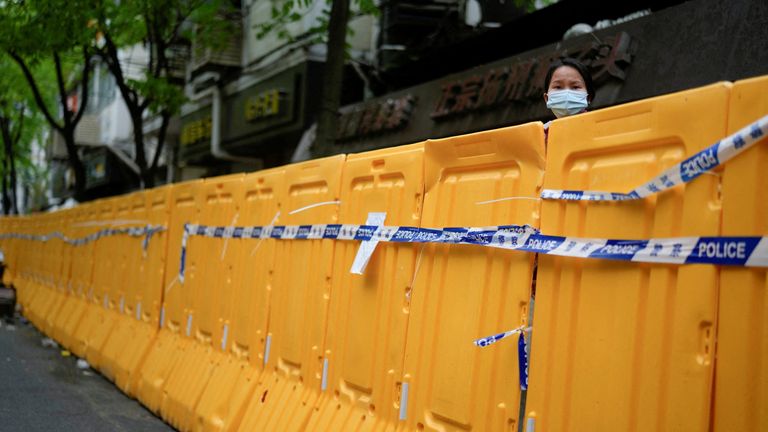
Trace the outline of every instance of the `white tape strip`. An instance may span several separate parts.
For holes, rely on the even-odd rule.
[[[221,343],[221,347],[222,351],[226,351],[227,347],[228,329],[228,324],[225,323],[223,326],[223,333]]]
[[[341,201],[335,200],[337,201],[329,201],[316,203],[305,206],[294,210],[290,212],[289,211],[289,215],[293,215],[307,210],[321,206],[330,205],[339,205]]]
[[[328,370],[329,362],[328,358],[324,358],[322,375],[321,384],[321,390],[324,391],[327,389],[327,384]]]
[[[272,336],[271,335],[267,335],[265,346],[264,361],[264,363],[265,367],[268,361],[270,352],[271,344],[271,340]]]
[[[190,336],[192,327],[193,315],[190,313],[188,316],[187,324],[186,329],[186,335],[189,336]]]
[[[369,240],[363,240],[360,244],[352,265],[350,271],[353,274],[362,275],[366,267],[380,240],[376,238],[375,232],[371,234],[373,238]],[[365,225],[378,227],[375,230],[378,231],[385,221],[387,213],[385,212],[369,212],[367,218]]]
[[[489,204],[506,201],[515,200],[527,200],[540,201],[543,199],[539,197],[504,197],[506,198],[502,198],[484,201],[477,202],[474,204],[478,205],[482,205]]]
[[[702,150],[663,172],[644,184],[626,193],[613,192],[549,189],[544,189],[540,195],[544,199],[575,201],[620,201],[641,199],[664,191],[681,184],[687,183],[721,165],[749,148],[768,134],[768,114],[731,135]]]
[[[403,382],[401,388],[400,408],[399,413],[399,420],[406,420],[407,416],[407,409],[409,389],[409,382]]]

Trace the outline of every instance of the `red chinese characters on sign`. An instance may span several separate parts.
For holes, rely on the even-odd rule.
[[[416,100],[412,95],[408,94],[403,96],[369,104],[341,115],[337,136],[337,140],[341,140],[370,135],[382,132],[395,130],[406,126],[409,121]]]
[[[431,116],[436,120],[481,109],[514,102],[526,104],[529,100],[541,98],[544,92],[543,83],[550,64],[556,59],[567,56],[577,58],[590,68],[595,83],[598,87],[610,79],[625,80],[625,70],[631,62],[630,45],[630,36],[623,32],[602,41],[594,41],[573,49],[563,50],[536,58],[489,70],[483,75],[474,75],[445,83]]]

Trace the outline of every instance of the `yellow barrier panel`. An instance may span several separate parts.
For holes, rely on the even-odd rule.
[[[116,365],[120,358],[134,354],[131,345],[136,340],[132,332],[132,324],[136,317],[132,314],[135,306],[139,280],[141,259],[143,254],[142,243],[144,239],[139,237],[119,236],[114,243],[118,243],[115,253],[117,257],[116,267],[113,271],[111,299],[117,299],[118,304],[117,308],[113,309],[109,319],[115,320],[113,328],[101,351],[101,355],[103,360],[99,369],[102,374],[109,379],[114,381]],[[147,198],[145,192],[137,192],[122,196],[116,216],[119,228],[148,225],[147,216]]]
[[[530,385],[526,409],[528,430],[549,432],[583,430],[661,430],[700,431],[708,428],[710,412],[717,294],[717,267],[704,265],[654,265],[540,255],[533,332]],[[730,83],[721,83],[557,120],[550,127],[545,188],[557,189],[627,191],[725,136]],[[543,201],[541,230],[546,234],[593,238],[634,239],[719,235],[720,218],[719,183],[718,175],[704,175],[692,182],[639,201],[607,203]]]
[[[173,185],[170,194],[170,215],[168,225],[164,280],[162,288],[163,296],[160,323],[160,330],[141,367],[131,378],[132,383],[130,387],[136,389],[135,396],[153,412],[159,412],[164,398],[164,389],[170,376],[177,365],[189,339],[181,336],[186,333],[187,323],[187,311],[190,299],[185,285],[181,285],[178,280],[182,236],[184,223],[198,223],[198,210],[202,205],[202,180],[195,180]],[[196,255],[187,253],[187,270],[205,263],[198,263]]]
[[[721,270],[716,360],[713,430],[717,432],[734,431],[768,431],[768,286],[765,269],[753,268],[748,269],[723,266]],[[763,138],[755,147],[725,164],[722,181],[723,209],[722,236],[768,236],[768,202],[765,198],[768,187],[768,139]],[[733,133],[768,113],[768,76],[736,82],[733,86],[728,121],[728,134]]]
[[[270,346],[265,371],[245,414],[239,430],[245,431],[266,430],[298,430],[305,426],[320,394],[323,365],[324,339],[326,330],[331,270],[335,242],[328,240],[309,240],[305,241],[277,241],[273,287],[271,291],[268,342]],[[338,204],[341,176],[345,155],[310,161],[285,167],[285,183],[280,194],[281,213],[277,223],[287,225],[336,223],[338,216]]]
[[[33,263],[29,263],[31,267],[29,284],[26,289],[28,292],[27,297],[29,301],[25,311],[25,315],[38,329],[42,329],[43,325],[43,310],[49,303],[51,297],[47,295],[48,290],[45,285],[47,280],[47,275],[50,264],[50,261],[45,259],[46,253],[50,246],[46,243],[31,241],[29,246],[34,249]],[[37,221],[36,232],[41,235],[51,231],[49,214],[42,214]]]
[[[181,430],[191,430],[195,419],[195,407],[218,363],[222,359],[221,346],[224,338],[229,332],[232,298],[233,257],[230,248],[232,240],[191,235],[187,244],[187,256],[202,265],[190,267],[185,274],[185,283],[180,287],[191,301],[188,313],[188,337],[190,342],[170,376],[165,389],[166,396],[161,407],[161,414],[170,424]],[[205,179],[201,192],[203,204],[199,212],[199,223],[209,226],[233,226],[238,222],[240,205],[242,198],[243,174],[232,175]]]
[[[11,238],[7,238],[2,241],[2,249],[4,257],[4,261],[3,261],[5,268],[3,274],[2,281],[3,285],[8,287],[13,285],[14,278],[17,272],[18,253],[18,240]],[[16,233],[20,231],[19,228],[22,217],[18,216],[6,216],[1,219],[3,223],[2,233],[7,234]]]
[[[126,238],[122,236],[105,236],[96,241],[94,256],[94,271],[92,285],[93,295],[90,307],[91,313],[83,324],[88,327],[85,342],[85,352],[84,356],[92,367],[96,369],[101,369],[102,356],[105,344],[111,333],[116,322],[114,316],[118,307],[120,292],[118,284],[123,275],[123,268],[122,264]],[[123,196],[106,198],[100,214],[101,226],[93,227],[95,231],[117,226],[116,221],[125,220],[129,212],[129,206]]]
[[[405,353],[404,374],[400,384],[397,405],[406,430],[517,430],[520,392],[516,343],[500,343],[481,350],[472,343],[476,338],[524,325],[527,319],[533,267],[533,255],[469,245],[426,244],[423,248],[414,278]],[[485,226],[513,224],[538,226],[538,195],[544,168],[544,133],[539,122],[427,142],[425,149],[425,193],[422,227]]]
[[[91,334],[98,331],[102,309],[104,308],[105,298],[111,265],[111,260],[106,257],[110,254],[107,242],[101,240],[92,242],[91,264],[92,268],[91,274],[83,293],[84,305],[82,317],[78,321],[71,337],[70,349],[77,357],[85,358],[88,345],[91,340]],[[113,219],[116,201],[112,199],[102,199],[94,202],[94,219],[87,223],[87,234],[95,233],[102,228],[104,224]],[[95,348],[91,347],[91,352]]]
[[[134,303],[128,313],[135,316],[136,320],[130,320],[128,333],[133,337],[124,349],[115,353],[114,379],[116,384],[128,394],[133,396],[133,378],[145,359],[158,331],[164,285],[164,277],[166,269],[166,252],[168,244],[168,237],[170,206],[170,193],[173,186],[165,186],[146,191],[143,215],[150,226],[163,226],[165,230],[154,233],[149,240],[146,248],[140,256],[134,255],[138,262],[135,267],[139,274],[136,283]],[[138,207],[134,207],[134,215],[143,212]]]
[[[84,317],[90,303],[88,296],[91,284],[94,264],[95,241],[84,245],[76,247],[73,252],[73,259],[71,265],[71,275],[70,282],[72,286],[72,292],[67,302],[63,305],[63,309],[60,315],[61,324],[56,327],[61,329],[54,338],[64,346],[72,350],[77,344],[76,332]],[[82,238],[95,230],[87,225],[98,220],[99,203],[86,203],[79,206],[81,215],[74,220],[73,234],[78,238]]]
[[[43,320],[45,311],[50,304],[52,296],[47,295],[49,291],[47,284],[50,280],[50,270],[53,260],[48,258],[55,240],[50,242],[29,241],[29,247],[33,250],[29,264],[30,265],[29,280],[27,287],[26,286],[28,302],[25,309],[25,314],[32,323],[39,329],[43,330]],[[36,234],[43,235],[50,233],[53,229],[50,214],[43,214],[37,219],[36,228]]]
[[[131,394],[130,379],[145,357],[157,332],[163,277],[165,269],[164,262],[167,234],[164,230],[152,235],[144,248],[145,237],[124,237],[123,258],[126,268],[125,276],[120,283],[125,292],[115,327],[103,350],[104,362],[100,371],[127,393]],[[130,208],[128,219],[133,226],[167,226],[169,206],[168,201],[171,188],[167,186],[143,192],[135,193],[127,197]]]
[[[352,274],[350,270],[361,242],[339,242],[335,245],[328,329],[323,357],[327,386],[323,392],[316,412],[312,416],[306,430],[368,430],[397,427],[398,411],[393,402],[398,396],[396,388],[402,374],[410,292],[419,246],[412,244],[383,243],[378,245],[363,275]],[[423,143],[348,156],[343,170],[339,214],[339,224],[365,224],[369,212],[386,212],[385,225],[419,226],[424,191],[423,156]]]
[[[25,314],[29,308],[34,296],[34,288],[32,285],[36,276],[34,264],[39,253],[39,246],[31,244],[28,240],[20,240],[19,241],[18,271],[14,280],[14,285],[17,291],[19,300]],[[19,227],[19,232],[26,234],[37,234],[40,230],[41,218],[37,217],[27,217]]]
[[[40,257],[36,264],[40,271],[38,281],[34,284],[36,292],[29,308],[29,319],[44,333],[51,334],[53,319],[62,303],[64,293],[62,283],[63,275],[65,243],[58,238],[54,238],[45,242],[33,241],[31,246],[38,248],[40,252]],[[42,215],[43,228],[42,233],[47,235],[53,232],[65,233],[70,222],[72,210],[67,209]]]
[[[70,281],[70,276],[73,250],[74,246],[60,239],[50,240],[56,245],[52,252],[60,257],[54,261],[56,265],[51,269],[53,282],[49,289],[49,294],[52,298],[51,304],[44,314],[42,330],[47,334],[55,338],[59,323],[59,317],[63,311],[63,307],[69,298],[69,294],[71,286]],[[53,226],[55,230],[63,234],[71,237],[73,229],[72,225],[79,212],[79,209],[71,208],[55,213]]]
[[[227,430],[236,430],[242,420],[246,404],[251,397],[264,364],[264,353],[268,319],[269,295],[272,285],[275,240],[269,239],[229,240],[226,256],[231,257],[233,266],[232,283],[232,312],[226,349],[229,354],[222,359],[214,371],[196,407],[194,430],[216,431]],[[266,226],[273,222],[279,207],[277,196],[284,183],[284,168],[277,168],[246,175],[243,180],[243,189],[237,226]]]
[[[64,326],[72,311],[72,304],[77,298],[73,288],[75,278],[77,247],[70,244],[64,244],[64,261],[62,269],[67,274],[66,279],[59,287],[61,298],[61,302],[55,315],[49,317],[50,321],[50,327],[48,333],[52,338],[62,343],[63,333]],[[85,207],[79,206],[71,209],[71,213],[62,232],[66,235],[71,238],[77,237],[77,233],[78,229],[77,225],[83,221]]]

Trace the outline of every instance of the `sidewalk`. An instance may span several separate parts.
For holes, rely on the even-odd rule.
[[[80,369],[74,356],[64,357],[59,347],[25,320],[17,315],[14,326],[0,321],[0,430],[5,431],[143,431],[173,431],[173,429],[134,400],[126,396],[110,382],[91,369]]]

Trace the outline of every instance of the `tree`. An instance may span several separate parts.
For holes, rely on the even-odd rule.
[[[29,1],[6,1],[0,12],[0,47],[19,67],[32,93],[34,102],[50,126],[63,137],[67,150],[68,160],[75,177],[75,198],[81,199],[85,189],[85,170],[78,153],[75,138],[75,130],[87,108],[92,52],[91,45],[93,37],[86,5],[83,0],[43,0]],[[68,98],[74,88],[79,88],[79,97],[75,99]],[[70,103],[73,99],[80,103]],[[57,95],[50,99],[49,94]]]
[[[216,42],[212,35],[226,33],[211,31],[215,28],[221,29],[222,22],[215,17],[224,5],[220,1],[200,0],[133,0],[129,2],[114,0],[95,0],[95,9],[97,13],[97,27],[100,37],[98,54],[115,78],[116,84],[127,107],[132,121],[135,150],[135,161],[140,171],[143,187],[152,187],[160,155],[164,146],[170,117],[179,112],[184,101],[183,90],[180,84],[174,83],[170,75],[172,64],[169,52],[176,44],[187,43],[193,36]],[[149,51],[149,58],[142,76],[129,76],[125,62],[121,60],[121,49],[142,45]],[[148,160],[143,129],[147,112],[161,115],[161,123],[154,155]],[[197,26],[197,33],[190,30]]]
[[[373,0],[339,0],[325,0],[326,4],[323,16],[309,32],[315,42],[324,42],[327,47],[326,59],[323,70],[323,79],[324,85],[321,91],[320,109],[317,115],[317,128],[314,145],[315,152],[321,154],[331,153],[335,139],[338,125],[344,66],[348,56],[346,38],[350,31],[348,27],[352,6],[358,15],[379,15],[379,10]],[[273,7],[271,11],[271,21],[257,26],[257,37],[263,37],[271,32],[277,32],[278,36],[284,39],[292,38],[285,28],[289,23],[299,21],[302,17],[300,9],[310,7],[314,0],[287,0],[282,3],[282,7]]]
[[[45,122],[38,110],[33,109],[35,103],[23,75],[17,66],[8,56],[2,55],[0,59],[0,138],[2,142],[2,156],[0,164],[0,172],[2,188],[2,205],[4,214],[17,214],[24,208],[19,201],[17,195],[19,177],[26,178],[23,185],[27,186],[35,181],[27,174],[34,173],[39,169],[31,161],[31,143],[35,140],[42,142],[40,135],[45,129]]]

